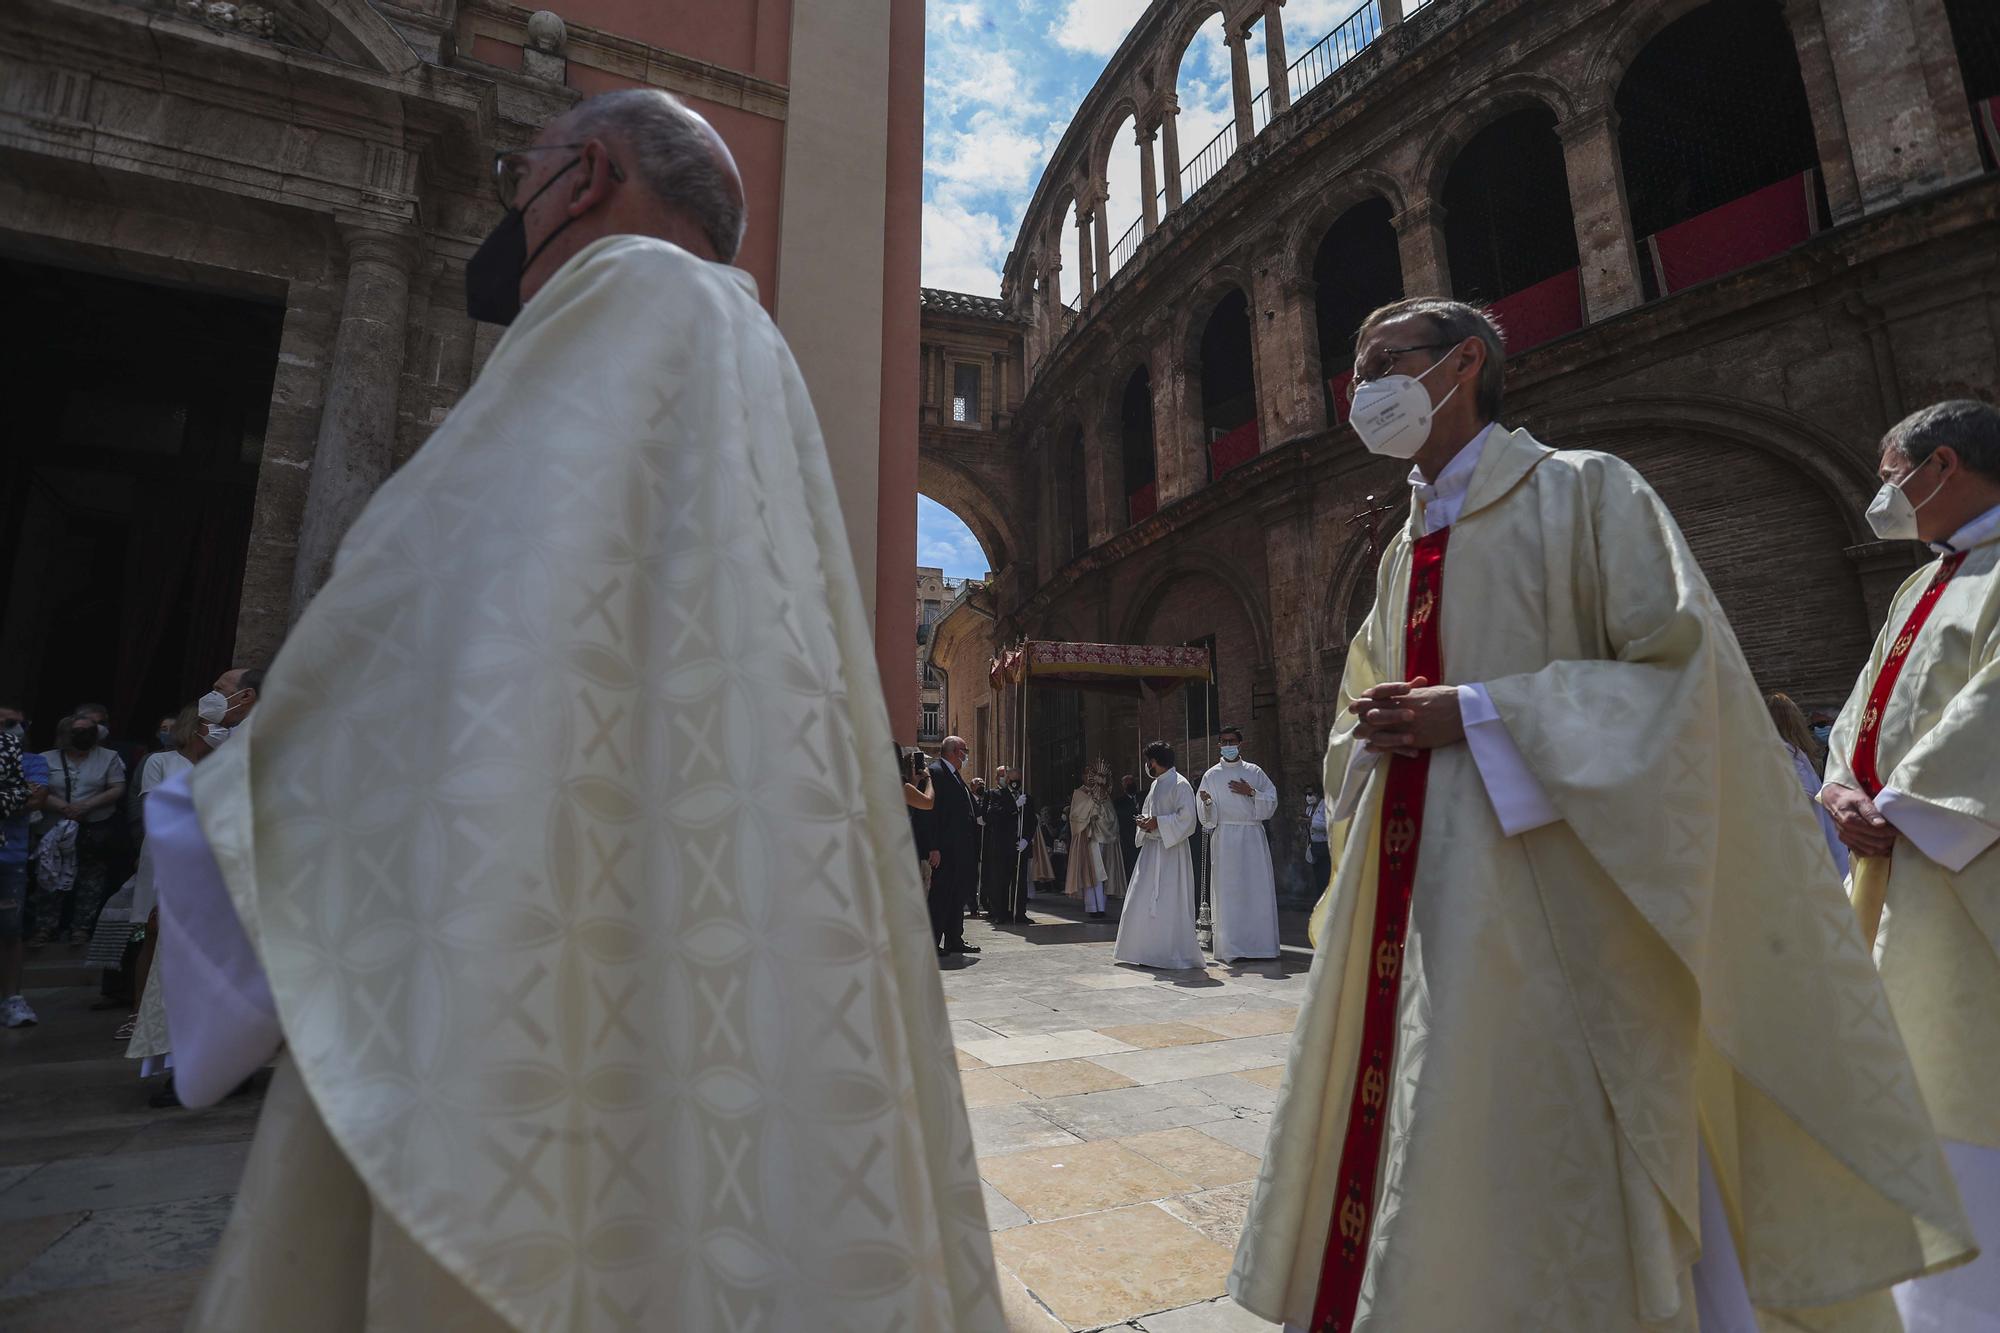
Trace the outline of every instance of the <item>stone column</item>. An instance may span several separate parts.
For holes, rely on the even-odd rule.
[[[1106,206],[1108,202],[1108,190],[1100,185],[1096,191],[1092,200],[1093,230],[1095,242],[1095,270],[1099,284],[1108,283],[1112,276],[1110,261],[1110,244],[1106,214]]]
[[[1378,0],[1381,28],[1385,31],[1400,24],[1403,19],[1401,0]]]
[[[354,518],[390,472],[406,332],[410,277],[418,248],[412,236],[363,224],[341,224],[340,232],[348,250],[348,272],[341,316],[335,337],[301,523],[293,582],[292,616],[294,620],[328,577],[336,550]]]
[[[1162,164],[1165,176],[1167,206],[1169,211],[1180,206],[1182,202],[1181,164],[1177,133],[1177,120],[1179,109],[1177,96],[1170,93],[1165,98],[1161,124],[1162,136]]]
[[[1323,589],[1314,577],[1312,491],[1308,485],[1276,489],[1256,515],[1264,533],[1268,603],[1271,609],[1273,690],[1278,702],[1275,751],[1262,761],[1284,795],[1277,817],[1269,823],[1280,898],[1302,900],[1312,896],[1306,873],[1299,794],[1306,783],[1321,778],[1327,720],[1315,716],[1317,654],[1313,651],[1312,626]]]
[[[1787,0],[1786,19],[1795,44],[1814,129],[1819,167],[1834,221],[1839,223],[1861,216],[1860,194],[1848,141],[1846,124],[1818,0]]]
[[[1154,448],[1159,505],[1163,508],[1203,487],[1206,479],[1206,443],[1201,439],[1199,370],[1178,342],[1171,316],[1159,319],[1146,330],[1151,344],[1149,362],[1154,404]]]
[[[1241,148],[1254,137],[1255,132],[1247,57],[1247,33],[1238,25],[1226,24],[1225,37],[1230,53],[1234,119],[1237,147]]]
[[[1092,222],[1093,212],[1082,203],[1080,195],[1075,218],[1078,236],[1079,289],[1086,302],[1094,295],[1096,286],[1092,232]]]
[[[1266,249],[1274,252],[1270,261],[1253,268],[1251,284],[1253,342],[1255,349],[1256,385],[1263,452],[1325,427],[1324,394],[1320,387],[1316,312],[1312,301],[1316,288],[1309,275],[1299,273],[1296,259],[1275,249],[1282,242],[1274,237]]]
[[[1818,0],[1863,210],[1872,213],[1976,173],[1979,168],[1962,93],[1949,106],[1941,105],[1922,54],[1926,45],[1917,29],[1917,19],[1908,0]]]
[[[1157,226],[1159,221],[1157,197],[1159,188],[1155,169],[1153,144],[1157,131],[1153,126],[1136,129],[1135,139],[1141,155],[1142,236],[1150,236]]]
[[[1264,0],[1263,11],[1266,51],[1269,105],[1272,119],[1290,106],[1289,79],[1289,66],[1280,10],[1285,0]]]
[[[1084,424],[1084,463],[1088,529],[1090,545],[1094,548],[1129,525],[1122,485],[1122,459],[1117,455],[1118,445],[1106,439],[1102,413],[1086,413]]]
[[[1398,236],[1404,291],[1407,296],[1450,298],[1452,287],[1447,248],[1443,228],[1444,209],[1430,199],[1420,199],[1392,220]]]
[[[1607,105],[1582,110],[1557,126],[1564,151],[1580,265],[1586,322],[1595,322],[1642,304],[1643,294],[1618,143],[1616,112]]]

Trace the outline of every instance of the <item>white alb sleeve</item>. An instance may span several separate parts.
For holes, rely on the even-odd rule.
[[[1559,821],[1561,817],[1523,757],[1493,705],[1483,684],[1458,686],[1461,715],[1465,735],[1490,802],[1505,835],[1514,836]]]
[[[1927,857],[1952,873],[1957,873],[2000,838],[2000,830],[1980,819],[1906,794],[1891,786],[1883,788],[1874,800],[1882,816]]]
[[[153,790],[143,807],[159,899],[160,927],[156,949],[173,1055],[177,1095],[191,1108],[214,1104],[277,1054],[283,1035],[266,975],[247,936],[195,811],[189,784],[190,769],[174,776]]]

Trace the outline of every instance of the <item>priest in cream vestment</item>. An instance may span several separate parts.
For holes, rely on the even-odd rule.
[[[1995,1333],[2000,1330],[2000,411],[1963,399],[1922,409],[1890,431],[1880,459],[1884,485],[1868,515],[1885,540],[1931,540],[1939,556],[1908,579],[1894,600],[1873,652],[1831,736],[1822,798],[1853,853],[1852,890],[1926,1099],[1983,1249],[1975,1264],[1897,1288],[1896,1297],[1910,1333]]]
[[[1314,917],[1316,956],[1229,1290],[1250,1311],[1316,1333],[1636,1333],[1640,1330],[1894,1330],[1891,1283],[1965,1259],[1969,1232],[1880,984],[1734,637],[1669,513],[1632,469],[1606,454],[1557,452],[1499,425],[1500,340],[1485,316],[1459,303],[1417,300],[1379,311],[1361,330],[1352,421],[1372,450],[1417,461],[1411,518],[1381,559],[1375,610],[1351,646],[1326,767],[1335,876]]]
[[[207,1333],[565,1330],[981,1330],[1002,1328],[981,1196],[904,807],[887,764],[892,735],[826,452],[800,375],[744,273],[726,266],[742,224],[714,206],[741,196],[713,131],[662,94],[634,91],[582,103],[514,161],[505,272],[522,275],[521,214],[528,243],[576,222],[556,264],[528,265],[527,302],[461,403],[418,454],[373,496],[269,672],[258,712],[154,824],[195,880],[205,868],[221,906],[194,893],[164,907],[189,946],[162,964],[187,1101],[213,1101],[241,1074],[222,1047],[280,1033],[285,1045],[230,1225],[189,1327]]]

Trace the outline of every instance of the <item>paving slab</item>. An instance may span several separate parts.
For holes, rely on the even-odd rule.
[[[210,1197],[235,1191],[250,1145],[245,1141],[63,1160],[49,1164],[0,1196],[0,1221],[114,1205],[124,1207]]]
[[[232,1209],[233,1197],[226,1195],[141,1206],[103,1209],[74,1225],[0,1286],[0,1301],[121,1281],[204,1266],[218,1241]]]
[[[1156,1161],[1112,1141],[1101,1140],[985,1158],[980,1161],[981,1176],[1038,1223],[1193,1192],[1201,1182],[1173,1172]]]
[[[1233,1300],[1225,1297],[1220,1300],[1191,1306],[1160,1314],[1146,1316],[1137,1321],[1135,1326],[1146,1333],[1270,1333],[1281,1326],[1268,1322],[1237,1305]]]
[[[1090,1329],[1222,1296],[1233,1252],[1153,1204],[1140,1205],[1007,1230],[994,1237],[995,1253],[1054,1314],[1073,1329]]]
[[[1039,1113],[1039,1105],[1021,1104],[983,1107],[968,1111],[976,1156],[984,1157],[1076,1142],[1082,1137],[1070,1132]]]
[[[1205,1044],[1113,1053],[1079,1052],[1099,1064],[1142,1084],[1153,1084],[1269,1066],[1275,1059],[1283,1060],[1283,1050],[1274,1053],[1272,1043],[1288,1044],[1289,1039],[1268,1036],[1214,1041]]]
[[[1023,1037],[987,1039],[963,1044],[959,1048],[988,1067],[994,1067],[1132,1052],[1137,1048],[1093,1030],[1073,1029]]]

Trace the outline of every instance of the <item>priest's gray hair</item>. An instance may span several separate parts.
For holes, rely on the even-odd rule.
[[[1989,479],[2000,480],[2000,410],[1978,400],[1964,399],[1943,401],[1914,412],[1891,428],[1884,442],[1894,446],[1913,464],[1922,464],[1940,447],[1950,446],[1969,469]]]
[[[1501,412],[1505,377],[1505,349],[1501,331],[1490,313],[1461,301],[1419,297],[1398,301],[1377,309],[1364,320],[1356,335],[1357,345],[1376,325],[1412,317],[1426,318],[1436,330],[1436,341],[1454,346],[1470,338],[1477,338],[1485,345],[1487,354],[1477,386],[1477,405],[1481,415],[1489,420],[1497,420]]]
[[[727,149],[711,125],[673,96],[654,89],[624,89],[596,95],[579,104],[571,113],[575,137],[605,136],[616,138],[632,150],[637,174],[658,199],[685,210],[696,222],[722,262],[732,262],[739,251],[747,223],[745,204],[734,176],[726,166]]]

